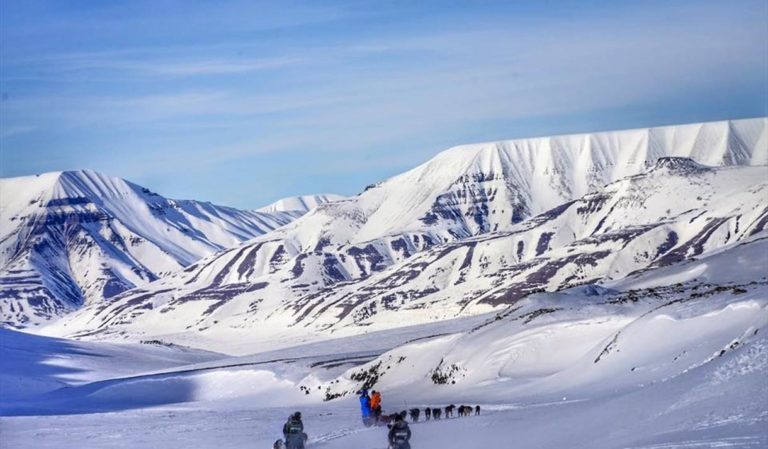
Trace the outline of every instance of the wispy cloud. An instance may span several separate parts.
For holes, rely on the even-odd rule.
[[[428,122],[443,124],[460,120],[476,120],[565,113],[571,111],[618,106],[695,86],[716,85],[736,73],[757,74],[765,62],[754,58],[763,43],[750,41],[748,30],[721,34],[716,42],[702,46],[712,30],[663,27],[650,35],[621,35],[619,25],[612,25],[608,31],[617,35],[616,39],[605,39],[605,28],[576,27],[565,22],[552,24],[552,28],[521,35],[519,29],[499,27],[485,30],[410,36],[345,45],[310,47],[281,57],[246,60],[127,61],[83,56],[66,61],[71,70],[96,69],[125,70],[160,76],[182,76],[247,73],[275,69],[278,81],[286,68],[308,73],[304,76],[289,75],[279,90],[270,89],[273,79],[263,86],[219,83],[215,89],[164,87],[164,93],[109,96],[80,95],[72,96],[47,95],[41,99],[28,98],[13,105],[30,113],[51,114],[71,123],[141,123],[205,116],[210,123],[289,112],[296,114],[283,118],[282,126],[344,126],[364,122],[400,122],[401,129]],[[381,62],[378,55],[396,51],[399,58],[410,58],[414,51],[419,60],[409,64]],[[372,55],[360,60],[358,54]]]
[[[36,130],[36,127],[32,126],[25,126],[22,125],[18,126],[0,126],[0,138],[5,138],[18,135],[32,132]]]
[[[6,80],[44,79],[53,80],[74,74],[79,77],[99,78],[103,80],[114,79],[116,71],[124,80],[131,76],[152,76],[173,77],[227,75],[251,73],[268,70],[274,70],[307,62],[306,60],[295,57],[253,58],[211,58],[207,57],[178,59],[166,58],[147,59],[106,57],[99,54],[83,55],[60,56],[47,61],[35,60],[16,63],[16,71],[0,78]],[[13,62],[5,65],[13,67]]]
[[[294,65],[303,62],[300,58],[274,58],[272,59],[265,59],[248,61],[236,60],[207,60],[184,62],[168,63],[164,63],[148,65],[138,64],[129,68],[162,74],[181,76],[225,74],[236,74],[281,68],[290,65]]]

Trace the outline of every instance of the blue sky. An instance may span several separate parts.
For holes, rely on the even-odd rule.
[[[283,196],[320,192],[355,194],[366,185],[411,168],[451,145],[500,139],[768,115],[768,3],[763,0],[703,1],[316,1],[298,2],[133,0],[124,2],[0,0],[0,175],[4,177],[67,169],[89,168],[129,179],[170,197],[199,199],[245,208],[256,207]]]

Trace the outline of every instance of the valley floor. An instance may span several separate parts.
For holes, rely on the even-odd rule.
[[[279,434],[285,418],[295,410],[302,410],[311,448],[345,449],[386,449],[386,427],[367,428],[361,425],[356,397],[349,397],[327,402],[306,400],[283,382],[265,376],[266,388],[248,391],[247,386],[260,383],[254,367],[226,368],[199,373],[152,375],[142,378],[113,378],[107,387],[93,388],[93,382],[52,392],[57,394],[39,396],[44,401],[22,409],[3,404],[0,426],[0,447],[9,448],[269,448]],[[631,448],[635,449],[700,448],[755,448],[768,446],[768,338],[761,337],[709,363],[666,381],[657,382],[634,389],[573,399],[567,397],[543,403],[526,400],[508,402],[497,393],[498,385],[481,386],[462,402],[482,405],[482,415],[412,424],[414,449],[477,448]],[[414,407],[446,405],[452,389],[447,387],[433,394],[412,394],[407,389],[385,392],[384,407],[390,411]],[[180,396],[180,379],[192,375],[199,376],[186,403]],[[90,357],[116,358],[101,352],[105,344],[77,343],[81,348],[90,347]],[[111,377],[103,365],[94,370],[95,375]],[[82,410],[68,406],[68,399],[76,400]],[[417,404],[407,402],[413,396],[421,397]],[[207,361],[204,366],[226,363]],[[106,403],[109,411],[97,412]],[[211,356],[195,354],[192,359]]]
[[[765,389],[751,389],[761,382],[765,386],[765,371],[751,374],[735,383],[716,386],[707,383],[704,373],[691,373],[697,382],[696,388],[688,388],[687,379],[649,387],[613,397],[545,404],[483,404],[482,416],[416,423],[412,425],[413,434],[412,447],[416,449],[473,448],[654,448],[759,448],[768,446],[768,417],[764,410],[768,396]],[[352,399],[327,403],[288,407],[263,407],[243,401],[215,401],[83,415],[4,417],[0,422],[3,447],[14,448],[242,448],[268,448],[279,436],[285,417],[297,408],[303,411],[306,428],[310,436],[309,447],[334,449],[386,449],[386,427],[364,428],[360,422],[356,400]]]
[[[59,339],[0,329],[0,446],[4,449],[135,448],[271,448],[290,412],[302,411],[310,449],[386,449],[386,427],[365,427],[361,422],[356,392],[367,378],[382,393],[385,414],[417,407],[444,407],[450,404],[482,405],[482,415],[413,423],[412,449],[569,448],[597,449],[768,448],[768,282],[763,274],[767,242],[761,242],[609,284],[583,286],[555,293],[531,295],[503,313],[393,329],[301,345],[239,357],[165,344],[117,344]]]

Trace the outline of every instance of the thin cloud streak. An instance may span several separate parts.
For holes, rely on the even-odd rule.
[[[240,74],[279,69],[292,65],[306,63],[305,59],[284,57],[251,59],[243,58],[218,59],[202,58],[172,61],[166,60],[149,60],[107,59],[95,57],[59,57],[52,68],[49,63],[43,64],[39,61],[20,64],[23,74],[25,69],[29,76],[17,75],[12,79],[17,80],[31,79],[38,80],[60,78],[65,72],[72,72],[79,73],[82,77],[82,72],[93,74],[102,73],[101,79],[114,79],[113,72],[125,72],[122,76],[155,76],[170,77],[224,75]]]

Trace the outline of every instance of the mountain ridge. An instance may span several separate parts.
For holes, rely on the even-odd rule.
[[[150,302],[165,317],[175,317],[167,333],[236,333],[248,329],[253,338],[309,326],[311,332],[357,331],[373,324],[388,326],[402,322],[398,311],[406,305],[422,308],[414,319],[442,319],[449,316],[432,308],[445,303],[438,288],[417,279],[427,266],[439,267],[430,275],[446,277],[449,273],[466,286],[471,272],[490,283],[481,289],[490,302],[470,301],[479,312],[504,304],[532,290],[560,288],[571,284],[541,284],[556,273],[583,282],[590,279],[569,270],[581,263],[582,270],[612,259],[624,274],[647,266],[661,256],[684,258],[709,251],[746,232],[739,214],[718,203],[723,212],[709,210],[706,197],[742,179],[728,175],[729,170],[742,170],[750,180],[763,179],[768,151],[768,120],[718,122],[625,133],[604,133],[590,138],[534,139],[546,149],[525,140],[489,146],[473,145],[449,149],[416,168],[379,183],[356,196],[323,205],[285,227],[205,259],[165,279],[76,318],[67,328],[56,326],[55,334],[84,336],[110,329],[152,334],[152,325],[138,323],[157,312],[139,309]],[[707,184],[698,172],[655,173],[661,184],[679,178],[700,209],[705,219],[687,215],[682,198],[671,209],[646,214],[642,188],[625,197],[620,191],[607,196],[604,190],[647,173],[677,167],[702,167],[688,156],[699,155],[722,166],[757,164],[761,167],[727,169],[701,168],[712,177],[727,180],[726,184]],[[519,226],[528,227],[522,251],[513,239],[500,247],[510,253],[490,264],[473,245],[519,231]],[[765,226],[759,188],[752,184],[744,208],[756,217],[755,227]],[[619,221],[614,229],[608,217],[620,210],[656,221],[642,225]],[[595,217],[576,240],[567,233],[583,217]],[[698,231],[695,235],[682,234],[665,223],[685,228],[689,220]],[[375,282],[389,273],[404,280],[402,285]],[[545,228],[566,212],[570,218],[555,230]],[[517,268],[508,264],[521,250],[527,259]],[[437,257],[439,264],[420,265],[420,259]],[[451,303],[451,313],[462,311],[466,304]],[[469,289],[457,296],[475,297],[481,293]],[[493,285],[506,276],[510,283]],[[652,248],[641,241],[651,236]],[[639,256],[641,262],[625,262]],[[622,208],[610,209],[621,202]]]
[[[113,296],[127,289],[145,284],[193,263],[202,257],[265,233],[288,223],[301,215],[301,210],[270,213],[248,211],[191,200],[175,200],[166,198],[132,182],[88,170],[68,170],[21,177],[0,179],[0,282],[4,299],[0,304],[1,321],[12,324],[43,321],[62,315],[84,304]]]

